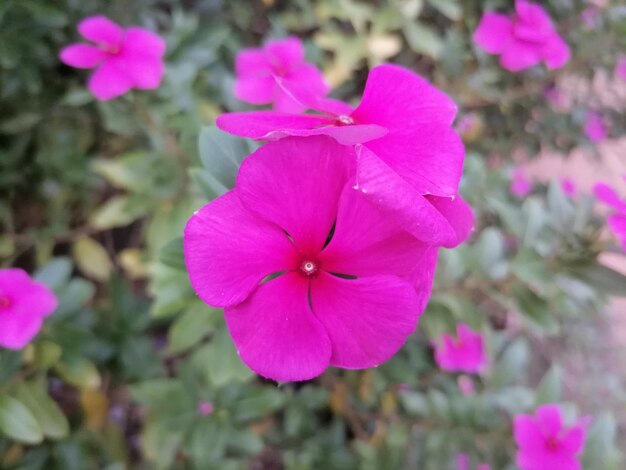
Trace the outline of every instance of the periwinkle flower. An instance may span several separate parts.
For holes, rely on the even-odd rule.
[[[353,150],[325,136],[284,138],[264,145],[242,163],[234,189],[204,206],[189,220],[184,233],[185,258],[191,283],[198,296],[207,304],[224,308],[226,323],[242,360],[258,374],[279,381],[308,380],[320,374],[329,366],[358,369],[379,365],[395,354],[415,328],[430,294],[436,262],[436,248],[418,241],[378,210],[352,186]]]
[[[464,324],[457,324],[457,338],[445,332],[438,341],[434,343],[435,351],[435,360],[438,366],[443,370],[451,372],[479,373],[483,371],[487,365],[487,357],[483,338],[481,334],[473,330]]]

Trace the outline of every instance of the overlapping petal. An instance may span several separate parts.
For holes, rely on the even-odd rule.
[[[482,17],[473,37],[475,42],[483,49],[487,52],[493,54],[498,54],[504,51],[511,37],[513,24],[510,18],[506,15],[488,11]]]
[[[64,48],[60,54],[61,61],[67,65],[78,68],[90,69],[99,65],[105,58],[105,53],[97,47],[85,44],[74,44]]]
[[[129,27],[125,33],[123,48],[123,52],[134,57],[143,57],[147,58],[160,59],[164,56],[166,49],[166,44],[163,38],[156,34],[148,30],[137,27]]]
[[[114,47],[121,43],[124,36],[124,31],[118,24],[103,16],[93,16],[85,19],[79,23],[78,28],[79,33],[84,37],[89,40],[102,45]]]
[[[90,78],[88,84],[89,89],[97,99],[104,101],[113,99],[126,93],[133,87],[133,80],[126,72],[123,65],[117,61],[108,60],[101,65],[93,74]]]

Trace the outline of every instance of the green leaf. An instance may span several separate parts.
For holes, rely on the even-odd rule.
[[[226,328],[222,327],[216,333],[211,343],[206,351],[207,359],[207,366],[206,371],[209,382],[218,387],[226,384],[232,381],[239,382],[247,381],[253,377],[253,373],[249,369],[241,360],[238,353]]]
[[[523,372],[526,368],[530,351],[527,341],[523,339],[517,339],[507,347],[502,355],[497,361],[490,378],[489,382],[492,388],[499,388],[519,382],[523,377]]]
[[[443,46],[443,41],[432,27],[416,22],[409,22],[404,25],[403,29],[405,37],[411,49],[418,53],[424,54],[433,58],[436,59],[440,56]]]
[[[31,412],[39,424],[45,436],[54,439],[61,439],[67,436],[69,432],[69,424],[66,417],[59,408],[57,404],[45,391],[43,382],[22,382],[16,387],[15,391],[21,401]]]
[[[0,431],[8,437],[17,441],[29,444],[36,444],[42,442],[43,438],[43,433],[39,424],[28,408],[22,403],[16,399],[6,395],[0,395]]]
[[[462,10],[460,4],[455,0],[429,0],[428,2],[429,4],[451,20],[456,21],[460,19],[462,14]]]
[[[540,297],[528,287],[520,284],[517,284],[512,287],[511,292],[512,297],[519,309],[532,324],[540,329],[545,333],[549,334],[553,334],[557,333],[559,329],[559,325],[547,301]]]
[[[112,262],[105,248],[98,242],[92,238],[88,237],[80,237],[75,242],[73,248],[73,255],[80,270],[89,277],[99,281],[104,281],[108,280],[114,267]]]
[[[89,389],[92,388],[97,388],[100,386],[101,380],[99,373],[95,365],[90,361],[81,357],[73,357],[62,361],[56,365],[56,369],[60,376],[69,383],[77,387]]]
[[[45,284],[52,289],[56,291],[69,280],[72,270],[72,264],[69,258],[65,257],[59,257],[54,259],[38,270],[35,274],[35,279]]]
[[[548,403],[554,403],[560,401],[561,397],[562,375],[562,369],[557,365],[553,365],[544,376],[535,393],[535,400],[537,405]]]
[[[607,294],[621,297],[626,296],[626,276],[614,270],[603,265],[598,264],[575,272],[574,274],[580,279],[587,282]]]
[[[206,468],[207,463],[217,462],[223,457],[230,435],[230,429],[224,426],[220,426],[215,420],[208,419],[202,420],[197,424],[192,433],[188,445],[190,455],[196,465],[196,468]]]
[[[149,205],[145,202],[139,202],[127,196],[115,196],[107,201],[92,214],[89,220],[90,225],[97,230],[103,230],[128,225],[138,218],[146,214],[149,210]]]
[[[160,250],[159,259],[162,263],[170,267],[181,270],[185,270],[186,268],[184,254],[183,237],[177,237],[169,242]]]
[[[214,329],[215,323],[213,316],[218,314],[202,303],[197,303],[198,307],[188,309],[185,313],[178,317],[170,329],[168,336],[168,352],[176,354],[187,350],[195,345]]]
[[[266,387],[256,392],[252,397],[244,399],[237,403],[235,407],[233,419],[238,422],[245,422],[262,418],[281,408],[285,402],[285,396],[278,388],[272,388]]]

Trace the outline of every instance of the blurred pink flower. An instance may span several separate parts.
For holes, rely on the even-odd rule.
[[[457,379],[457,384],[462,394],[466,396],[470,396],[475,394],[475,389],[474,384],[471,378],[465,375],[460,375]]]
[[[235,67],[236,71],[235,94],[238,98],[252,104],[260,105],[273,103],[274,109],[279,112],[298,113],[305,110],[305,106],[294,98],[294,93],[301,89],[316,97],[323,97],[328,93],[329,89],[320,71],[314,66],[305,62],[304,49],[301,41],[295,37],[290,37],[285,39],[269,41],[261,48],[254,48],[244,49],[237,54]]]
[[[556,69],[565,65],[570,57],[570,49],[555,29],[551,20],[544,8],[540,5],[523,0],[516,0],[514,14],[507,15],[490,11],[485,12],[474,34],[474,41],[488,53],[500,55],[500,64],[509,71],[516,72],[534,66],[544,61],[549,69]]]
[[[12,269],[0,269],[0,347],[11,349],[22,349],[36,336],[42,326],[44,318],[50,315],[57,307],[57,299],[53,292],[45,285],[30,278],[27,273],[20,269],[10,268]]]
[[[376,366],[386,361],[399,350],[415,327],[430,295],[438,249],[418,241],[370,204],[354,187],[350,175],[354,164],[353,149],[325,136],[288,138],[266,144],[244,160],[239,171],[235,189],[214,200],[195,213],[188,222],[184,234],[185,258],[191,285],[206,304],[224,308],[226,323],[242,360],[259,375],[280,381],[308,380],[320,374],[329,366],[358,369]]]
[[[88,69],[98,68],[89,79],[88,88],[98,100],[106,101],[121,96],[133,88],[142,89],[155,89],[159,87],[164,74],[164,65],[163,58],[166,46],[163,39],[150,31],[137,27],[131,27],[125,30],[104,16],[94,16],[85,19],[78,24],[78,32],[95,45],[79,43],[67,46],[60,52],[60,60],[69,66]]]
[[[563,111],[567,109],[567,101],[565,96],[563,92],[556,86],[552,86],[544,90],[543,94],[546,99],[551,106],[553,108],[558,111]]]
[[[599,23],[599,19],[602,12],[598,7],[592,6],[586,8],[581,12],[580,16],[581,20],[587,29],[594,30],[598,27]]]
[[[470,460],[467,454],[462,453],[457,455],[457,470],[470,470]],[[476,470],[490,470],[490,466],[486,464],[476,466]]]
[[[587,111],[584,127],[585,134],[591,142],[596,143],[604,140],[607,136],[607,134],[602,115],[598,113],[591,111]]]
[[[618,60],[615,67],[615,75],[622,79],[626,81],[626,56],[621,56]]]
[[[576,185],[573,180],[572,180],[568,178],[562,178],[561,181],[561,186],[563,193],[567,196],[571,198],[577,195],[577,189]]]
[[[573,426],[567,428],[562,421],[562,413],[560,408],[552,403],[538,407],[534,416],[526,415],[519,415],[514,418],[514,438],[519,448],[516,460],[517,465],[523,470],[541,470],[545,469],[578,470],[582,469],[578,458],[583,451],[588,418],[583,418]]]
[[[403,227],[417,238],[427,243],[449,247],[456,246],[468,237],[474,221],[471,209],[458,193],[464,158],[464,144],[451,126],[456,114],[456,106],[450,98],[419,76],[401,67],[387,64],[375,67],[370,71],[361,102],[356,109],[340,101],[317,98],[300,90],[298,100],[319,113],[298,115],[264,111],[222,114],[215,122],[219,128],[232,134],[259,140],[274,141],[289,136],[327,135],[346,146],[356,146],[355,185],[370,202],[400,222]]]
[[[533,187],[532,182],[526,174],[523,169],[518,167],[513,170],[512,179],[510,187],[510,192],[514,195],[518,197],[523,197],[527,195],[532,191]]]
[[[457,338],[452,337],[449,333],[444,333],[439,340],[433,344],[435,351],[435,360],[438,366],[443,370],[454,372],[479,373],[483,371],[487,364],[487,358],[482,335],[478,332],[472,330],[466,325],[461,323],[457,325]]]
[[[593,189],[594,193],[599,200],[616,211],[606,219],[611,230],[620,242],[623,250],[626,251],[626,200],[620,198],[616,191],[606,183],[597,183]],[[626,181],[626,176],[624,178]]]
[[[198,404],[197,411],[198,415],[202,416],[203,417],[209,416],[213,413],[214,409],[212,402],[208,401],[200,401]]]

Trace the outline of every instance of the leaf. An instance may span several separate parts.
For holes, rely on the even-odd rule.
[[[535,397],[536,405],[558,402],[561,398],[562,376],[562,369],[557,365],[553,365],[544,376],[535,393]]]
[[[511,292],[512,297],[519,309],[532,324],[548,334],[554,334],[558,332],[559,326],[554,314],[550,309],[550,306],[546,300],[540,297],[528,287],[520,284],[517,284],[512,287]]]
[[[177,237],[169,242],[160,250],[159,259],[162,263],[170,267],[181,270],[185,270],[186,268],[184,254],[183,237]]]
[[[126,196],[115,196],[107,201],[92,214],[89,220],[89,224],[94,228],[98,230],[104,230],[117,227],[126,226],[145,214],[149,211],[149,206],[145,203],[141,203]]]
[[[581,280],[585,281],[609,295],[617,296],[621,297],[626,296],[626,276],[614,270],[603,265],[597,264],[583,270],[579,270],[574,273]]]
[[[452,21],[456,21],[460,19],[462,14],[462,10],[460,4],[455,0],[428,0],[428,3]]]
[[[74,242],[73,249],[73,255],[80,270],[87,276],[99,281],[104,281],[108,280],[114,268],[113,264],[107,252],[101,244],[92,238],[88,237],[81,237]]]
[[[103,429],[106,423],[109,404],[107,396],[97,389],[84,389],[80,391],[80,401],[85,417],[85,426],[90,429],[97,431],[99,431]]]
[[[72,270],[72,264],[69,258],[65,257],[58,257],[53,259],[47,264],[38,270],[35,274],[35,279],[45,284],[52,289],[56,291],[69,280]]]
[[[217,314],[211,311],[213,310],[200,302],[198,308],[190,308],[185,313],[178,317],[170,329],[168,335],[168,352],[175,354],[182,352],[194,346],[203,338],[214,329],[214,323],[212,316]]]
[[[188,444],[191,457],[195,463],[197,468],[205,468],[208,463],[219,461],[224,455],[230,435],[230,429],[220,425],[213,420],[202,420],[197,424],[192,433]]]
[[[281,408],[285,402],[285,395],[279,389],[266,387],[256,392],[252,397],[241,400],[235,406],[233,419],[238,422],[245,422],[262,418]]]
[[[517,339],[507,347],[501,357],[497,361],[489,380],[490,386],[496,389],[519,382],[523,376],[523,372],[526,368],[530,352],[527,341],[523,339]]]
[[[28,408],[22,403],[16,399],[6,395],[0,395],[0,431],[8,437],[17,441],[29,444],[36,444],[42,442],[43,438],[43,433],[41,428],[37,421]]]
[[[65,416],[57,404],[45,391],[45,382],[41,382],[22,382],[16,387],[15,391],[21,401],[31,412],[41,428],[45,436],[54,439],[63,439],[69,434],[69,424]]]
[[[253,377],[253,373],[250,370],[242,361],[226,328],[222,327],[216,333],[211,343],[208,352],[207,371],[207,376],[210,382],[217,387],[222,386],[232,381],[239,382],[247,381]]]
[[[90,361],[81,357],[73,357],[73,358],[65,360],[56,365],[56,369],[60,376],[70,384],[80,388],[89,389],[98,388],[102,382],[98,371],[95,365]]]
[[[416,22],[408,22],[404,25],[403,30],[406,39],[411,49],[418,53],[424,54],[437,60],[442,50],[443,44],[442,40],[432,27]]]

